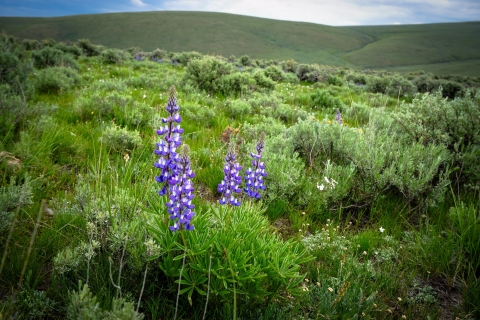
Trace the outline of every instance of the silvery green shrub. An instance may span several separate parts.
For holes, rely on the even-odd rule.
[[[70,54],[76,58],[78,58],[82,53],[81,49],[79,47],[72,45],[68,45],[61,43],[57,43],[53,48],[60,50],[65,53],[68,54]]]
[[[64,67],[50,67],[38,71],[36,76],[35,83],[36,90],[41,93],[54,93],[65,92],[75,86],[80,84],[82,80],[78,72],[72,69]]]
[[[329,75],[327,78],[326,83],[330,85],[339,86],[343,86],[345,84],[344,80],[337,76],[333,75]]]
[[[266,93],[254,92],[252,95],[247,98],[247,100],[258,114],[262,109],[270,107],[272,108],[276,108],[285,100],[281,96],[274,92],[270,93]]]
[[[182,107],[183,117],[191,122],[196,123],[202,123],[206,127],[210,127],[213,125],[212,120],[215,116],[215,111],[210,108],[201,105],[184,103]]]
[[[171,58],[172,61],[176,61],[181,64],[186,66],[189,62],[195,59],[200,59],[204,56],[198,52],[194,51],[190,51],[192,52],[188,52],[174,53],[172,57]]]
[[[88,57],[96,56],[100,55],[101,51],[102,51],[102,47],[97,45],[93,45],[88,39],[79,39],[77,42],[77,46],[82,49],[84,55]]]
[[[266,76],[263,70],[261,71],[257,71],[252,75],[255,80],[257,88],[259,88],[268,92],[274,89],[276,84],[273,80]]]
[[[413,98],[417,92],[417,88],[412,82],[405,78],[397,75],[390,78],[387,87],[384,93],[390,96],[395,97],[400,97]]]
[[[219,89],[224,95],[229,96],[237,97],[242,96],[247,96],[255,89],[256,81],[252,75],[248,73],[244,72],[235,72],[224,76],[218,81],[220,87]]]
[[[107,319],[136,320],[140,320],[144,318],[144,315],[135,311],[134,303],[129,302],[122,298],[112,300],[112,310],[105,310],[101,308],[96,296],[91,291],[87,284],[82,285],[80,281],[78,291],[69,291],[68,297],[70,301],[67,307],[67,319],[90,319],[94,320]]]
[[[13,52],[3,51],[0,54],[0,84],[2,87],[2,92],[8,92],[9,95],[21,95],[30,98],[33,94],[33,87],[29,78],[33,68],[31,60],[23,60],[19,58],[17,53]]]
[[[67,67],[75,69],[79,69],[79,66],[73,55],[64,52],[58,49],[51,47],[46,47],[40,50],[36,50],[32,51],[32,59],[34,66],[38,69],[42,69],[50,67]]]
[[[399,192],[410,202],[414,201],[424,205],[432,205],[442,200],[448,181],[443,169],[447,163],[448,155],[444,147],[432,145],[424,146],[419,143],[408,143],[396,134],[391,125],[393,121],[383,114],[371,118],[369,123],[364,128],[360,129],[346,127],[334,122],[318,121],[311,119],[300,121],[288,129],[289,138],[295,149],[306,162],[309,167],[325,170],[325,163],[329,160],[333,164],[332,168],[339,166],[341,176],[331,177],[337,181],[342,179],[350,181],[350,174],[354,169],[355,177],[352,183],[351,196],[348,201],[366,204],[381,195],[390,192]],[[349,203],[342,203],[343,207]],[[343,168],[349,168],[346,172]]]
[[[226,75],[230,74],[232,71],[231,65],[224,61],[214,57],[206,56],[200,59],[195,59],[189,62],[184,74],[183,81],[187,83],[191,83],[194,87],[212,94],[218,92],[222,92],[222,87],[221,78]]]
[[[56,302],[48,297],[45,291],[34,290],[30,288],[26,287],[22,287],[14,301],[14,306],[17,312],[16,314],[19,318],[30,319],[44,319],[54,317],[55,312],[57,307],[58,307]]]
[[[24,181],[21,185],[17,184],[15,177],[10,178],[10,183],[7,187],[0,186],[0,235],[8,231],[13,220],[15,209],[23,207],[29,205],[33,203],[33,191],[30,177],[26,175]]]
[[[340,99],[332,95],[329,91],[321,89],[317,89],[314,93],[311,94],[311,100],[310,105],[313,109],[313,107],[329,109],[333,109],[342,108],[343,104]]]
[[[111,64],[115,64],[119,65],[126,61],[130,60],[130,55],[126,51],[119,49],[107,49],[103,51],[102,51],[100,55],[101,59],[104,63]]]
[[[112,150],[116,152],[124,152],[131,151],[136,148],[140,147],[142,142],[138,130],[130,131],[126,128],[120,127],[114,124],[108,124],[103,130],[102,136],[99,140],[106,145],[108,149]]]
[[[287,199],[291,199],[298,191],[304,175],[304,169],[305,165],[303,161],[299,156],[298,152],[295,151],[291,140],[282,134],[275,137],[269,138],[263,153],[263,157],[268,166],[268,176],[265,177],[265,184],[268,186],[265,192],[265,202],[271,202],[278,198]]]
[[[479,95],[478,91],[472,91],[463,98],[458,98],[451,100],[443,98],[442,91],[432,94],[419,95],[410,103],[405,103],[392,115],[395,120],[396,130],[402,134],[407,141],[424,145],[434,144],[444,146],[451,155],[451,162],[458,182],[478,184],[480,180],[480,122]]]
[[[274,81],[280,82],[285,76],[285,73],[278,67],[273,65],[269,65],[264,71],[265,75],[266,76]]]
[[[227,101],[225,108],[226,113],[229,117],[234,118],[242,117],[243,116],[252,113],[253,108],[252,108],[250,104],[246,101],[236,99],[231,101]]]
[[[261,115],[257,115],[253,125],[245,121],[242,127],[242,136],[250,141],[254,141],[258,137],[259,137],[262,132],[264,132],[267,138],[274,137],[278,136],[285,132],[286,128],[286,125],[274,118]]]

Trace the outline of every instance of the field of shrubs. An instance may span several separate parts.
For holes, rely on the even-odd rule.
[[[3,34],[0,39],[0,319],[453,319],[479,319],[480,308],[480,77],[438,76],[423,72],[401,74],[370,70],[358,70],[285,61],[203,55],[195,52],[174,53],[159,49],[146,53],[139,47],[122,50],[95,45],[84,39],[72,44],[19,39]]]

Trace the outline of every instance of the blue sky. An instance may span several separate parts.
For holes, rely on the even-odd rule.
[[[444,22],[480,21],[480,0],[474,0],[330,0],[195,0],[63,0],[0,0],[0,16],[35,16],[46,17],[85,14],[119,12],[150,11],[162,10],[171,11],[204,11],[229,13],[284,20],[310,22],[335,26],[356,25],[410,24]]]

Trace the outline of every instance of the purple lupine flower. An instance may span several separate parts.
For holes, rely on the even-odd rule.
[[[193,193],[194,189],[191,180],[195,175],[191,169],[190,164],[190,159],[186,151],[180,158],[175,169],[176,173],[175,177],[169,180],[170,191],[169,200],[166,204],[171,220],[174,220],[174,225],[169,227],[171,231],[175,231],[181,228],[188,230],[193,230],[194,226],[190,222],[195,213],[193,210],[195,206],[191,203],[194,197]],[[183,149],[188,149],[185,145]]]
[[[335,119],[337,122],[338,123],[341,125],[343,124],[343,121],[342,116],[339,110],[340,109],[336,109],[336,115]]]
[[[163,196],[169,192],[171,182],[175,181],[177,178],[176,168],[180,158],[176,151],[176,150],[182,143],[181,133],[183,133],[183,129],[178,125],[175,126],[174,123],[181,123],[181,118],[179,114],[178,115],[179,107],[177,104],[175,87],[173,85],[170,90],[170,94],[166,109],[170,115],[166,118],[162,118],[162,123],[166,124],[157,130],[158,135],[163,136],[163,140],[157,143],[156,144],[157,148],[154,153],[159,156],[159,160],[154,163],[155,167],[159,168],[161,171],[160,175],[155,177],[156,181],[162,184],[159,194]]]
[[[241,184],[242,178],[239,174],[242,168],[236,160],[236,155],[234,151],[233,147],[231,147],[227,154],[225,159],[224,174],[225,174],[224,178],[218,186],[217,191],[222,194],[222,198],[219,200],[219,204],[228,204],[238,206],[242,203],[233,195],[236,193],[241,193],[242,189],[238,186]]]
[[[263,179],[267,174],[265,171],[264,162],[260,161],[264,147],[264,134],[263,134],[256,146],[256,154],[252,153],[250,154],[253,159],[252,164],[253,168],[248,168],[245,175],[246,185],[244,190],[250,198],[260,199],[260,196],[259,190],[265,190],[265,187]]]

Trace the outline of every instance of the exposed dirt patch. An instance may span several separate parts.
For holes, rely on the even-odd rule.
[[[290,221],[286,218],[279,218],[272,223],[272,227],[279,233],[283,240],[286,240],[293,237],[295,233],[293,229],[292,228]]]
[[[212,190],[205,185],[200,183],[196,185],[196,190],[195,190],[197,195],[204,200],[205,200],[209,202],[214,203],[218,201],[218,197],[212,192]]]
[[[449,284],[444,276],[438,276],[427,280],[421,278],[417,278],[413,281],[417,284],[410,288],[408,294],[410,299],[415,299],[416,296],[421,301],[428,295],[434,297],[438,303],[439,310],[438,319],[443,320],[455,319],[455,315],[459,313],[463,308],[463,299],[459,288],[459,284]]]

